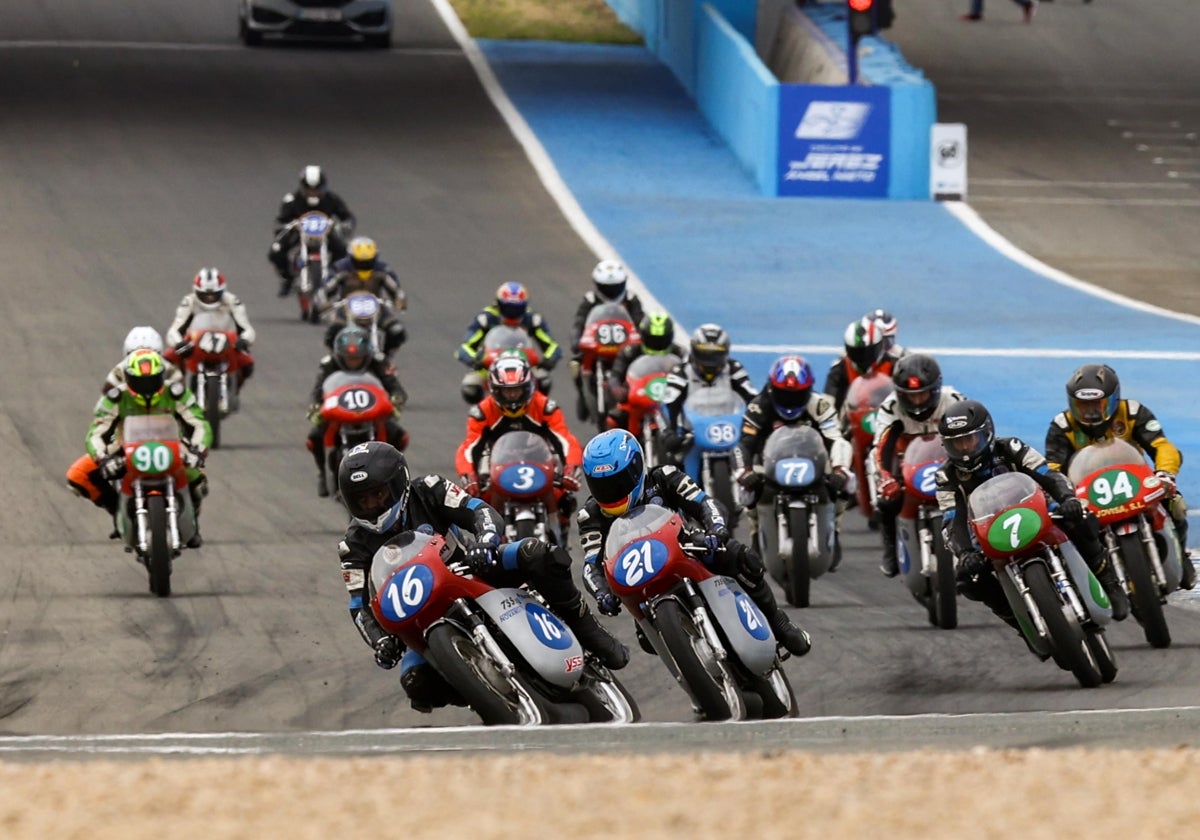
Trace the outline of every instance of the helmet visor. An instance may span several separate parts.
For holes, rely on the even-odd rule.
[[[1115,395],[1111,397],[1103,397],[1091,399],[1082,399],[1074,397],[1070,399],[1071,412],[1079,423],[1086,425],[1100,425],[1107,422],[1111,418],[1115,408]]]
[[[502,301],[498,303],[498,308],[502,318],[508,321],[518,321],[522,319],[526,311],[526,305],[525,301],[509,302]]]
[[[133,376],[127,375],[126,379],[131,391],[143,397],[149,397],[161,390],[164,384],[164,375],[162,371],[157,372],[159,373],[137,376]]]
[[[698,373],[708,380],[715,378],[725,366],[728,358],[726,351],[719,349],[709,349],[699,348],[693,350],[692,357],[694,366]]]
[[[987,445],[987,435],[985,429],[979,429],[968,434],[954,437],[943,437],[943,445],[951,459],[962,462],[969,462],[977,455],[981,453]]]
[[[880,361],[884,352],[884,347],[882,343],[870,345],[847,347],[847,356],[853,366],[861,372],[865,372]]]
[[[635,452],[627,466],[622,470],[611,473],[589,474],[586,478],[589,490],[603,511],[611,515],[619,515],[627,510],[632,501],[632,494],[641,483],[644,475],[644,462],[641,452]]]
[[[597,293],[600,297],[610,301],[620,301],[624,299],[626,292],[626,284],[623,280],[618,282],[597,282],[595,285]]]
[[[220,302],[224,293],[222,289],[215,291],[201,291],[197,292],[197,298],[201,303],[209,305],[214,305]]]
[[[394,504],[390,487],[386,484],[354,488],[350,492],[345,494],[347,509],[353,517],[370,521],[378,519]]]
[[[531,395],[529,385],[523,384],[507,385],[495,389],[494,395],[497,402],[503,408],[508,411],[517,411],[523,408]]]
[[[812,388],[794,389],[783,389],[773,387],[771,391],[772,400],[777,409],[789,416],[794,416],[806,407]]]

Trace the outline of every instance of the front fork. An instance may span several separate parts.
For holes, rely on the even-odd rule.
[[[1092,624],[1091,616],[1079,595],[1074,581],[1066,567],[1062,557],[1055,551],[1045,549],[1040,558],[1045,563],[1052,582],[1059,594],[1060,600],[1069,607],[1080,625],[1085,626]],[[1049,640],[1049,632],[1044,619],[1032,598],[1019,564],[1011,563],[1006,567],[1006,571],[1022,599],[1040,637]]]
[[[141,482],[134,482],[134,510],[136,526],[136,548],[139,556],[148,556],[150,548],[150,538],[149,515],[146,503],[146,494]],[[178,508],[174,485],[171,481],[163,487],[162,495],[165,496],[169,545],[174,554],[180,551],[181,543],[178,527]]]
[[[1160,594],[1164,594],[1165,589],[1166,573],[1162,563],[1162,559],[1149,518],[1140,514],[1135,521],[1128,521],[1104,528],[1102,532],[1108,559],[1116,571],[1122,587],[1127,589],[1127,576],[1118,539],[1118,531],[1131,534],[1135,528],[1142,543],[1154,582]]]

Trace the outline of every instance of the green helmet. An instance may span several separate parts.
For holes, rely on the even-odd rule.
[[[672,348],[674,335],[674,326],[671,318],[666,312],[654,312],[646,315],[638,327],[642,344],[646,352],[654,354],[660,354],[668,352]]]

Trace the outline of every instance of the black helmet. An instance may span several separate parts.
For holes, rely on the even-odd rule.
[[[690,363],[697,374],[706,382],[711,382],[727,367],[730,348],[730,340],[726,331],[716,324],[708,323],[700,326],[692,333],[690,341]]]
[[[865,374],[882,360],[885,352],[884,331],[878,322],[869,317],[864,317],[848,325],[844,337],[844,343],[846,356],[854,368],[861,374]]]
[[[877,322],[883,331],[885,351],[889,349],[895,345],[898,324],[895,316],[891,313],[881,308],[877,308],[866,313],[863,317]]]
[[[932,356],[917,353],[905,356],[896,362],[892,375],[892,379],[899,406],[914,421],[925,421],[931,417],[940,403],[942,383],[942,376],[939,365]]]
[[[338,472],[338,487],[348,511],[358,525],[375,533],[383,533],[402,521],[410,489],[409,473],[404,456],[393,445],[380,441],[371,441],[351,447],[342,460]]]
[[[370,359],[372,352],[370,337],[365,329],[356,325],[350,325],[341,329],[336,335],[333,346],[333,352],[336,360],[343,369],[354,370],[361,370]]]
[[[1077,424],[1091,437],[1099,437],[1105,435],[1120,402],[1120,385],[1116,372],[1105,364],[1086,364],[1077,369],[1068,379],[1066,386],[1070,414]]]
[[[674,337],[674,326],[671,317],[663,312],[646,313],[638,328],[643,348],[648,352],[658,354],[666,353],[671,349]]]
[[[957,401],[949,406],[939,421],[938,430],[950,462],[960,470],[971,473],[976,472],[989,460],[992,444],[995,438],[993,421],[987,409],[979,402],[972,400]]]

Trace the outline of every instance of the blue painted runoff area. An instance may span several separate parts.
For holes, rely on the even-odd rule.
[[[900,343],[913,348],[937,348],[946,381],[990,407],[1001,435],[1016,435],[1041,449],[1050,418],[1065,407],[1064,381],[1084,361],[1108,361],[1121,376],[1124,395],[1149,405],[1186,457],[1180,487],[1200,508],[1200,404],[1195,375],[1200,344],[1200,326],[1129,308],[1054,282],[1011,261],[972,234],[940,203],[763,197],[719,136],[715,134],[669,69],[642,47],[484,41],[478,43],[505,91],[539,139],[586,215],[666,308],[687,329],[709,320],[727,327],[736,345],[803,348],[821,385],[848,323],[877,306],[898,316]],[[760,385],[776,351],[735,351]],[[1117,352],[1191,352],[1192,360],[1122,358]],[[1054,357],[1053,351],[1094,351],[1094,357]],[[1029,357],[999,355],[1006,349],[1035,352]]]

